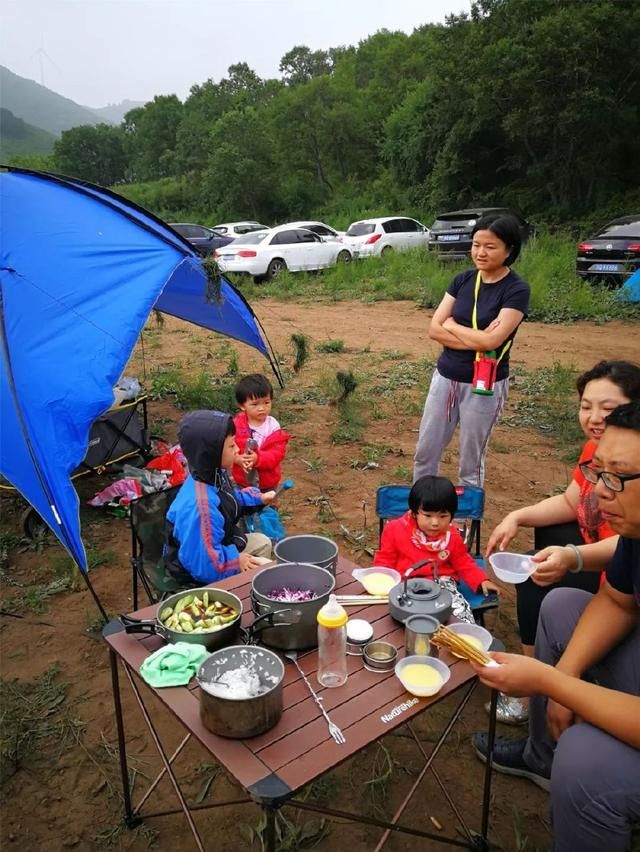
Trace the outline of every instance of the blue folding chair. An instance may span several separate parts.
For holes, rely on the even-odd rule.
[[[484,561],[481,555],[481,524],[484,511],[485,493],[483,488],[467,486],[457,486],[456,491],[458,498],[458,509],[454,518],[469,552],[480,567],[484,567]],[[408,497],[411,485],[385,485],[378,488],[376,495],[376,513],[379,519],[379,535],[380,539],[386,521],[403,515],[408,509]],[[459,589],[471,607],[474,617],[479,624],[484,624],[484,615],[487,611],[497,608],[499,602],[492,596],[488,597],[469,588],[463,581],[458,581]]]

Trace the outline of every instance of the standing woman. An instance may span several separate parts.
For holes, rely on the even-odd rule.
[[[425,475],[437,475],[442,455],[450,441],[457,424],[460,423],[460,448],[459,481],[461,485],[482,486],[484,481],[485,458],[491,433],[502,411],[507,397],[509,380],[509,354],[517,329],[528,313],[530,286],[510,269],[520,253],[521,237],[517,220],[510,215],[490,214],[478,220],[473,230],[471,255],[475,268],[458,274],[449,286],[431,321],[429,336],[444,346],[438,360],[424,408],[414,460],[413,481]],[[473,383],[476,371],[481,380]],[[495,379],[487,378],[495,369]]]

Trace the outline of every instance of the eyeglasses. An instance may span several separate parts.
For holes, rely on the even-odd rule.
[[[601,478],[603,483],[611,491],[620,493],[624,491],[624,487],[626,482],[640,479],[640,473],[636,474],[621,474],[605,471],[598,471],[591,467],[593,459],[579,464],[579,468],[586,480],[595,486]]]

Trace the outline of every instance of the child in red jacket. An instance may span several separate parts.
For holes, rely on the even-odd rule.
[[[383,530],[380,549],[374,554],[373,564],[397,569],[403,577],[406,570],[420,561],[431,558],[437,563],[438,582],[453,595],[453,614],[461,620],[474,623],[471,607],[458,589],[457,581],[462,580],[473,590],[485,594],[498,588],[468,553],[460,534],[452,523],[458,504],[455,488],[449,480],[443,477],[426,475],[415,481],[409,494],[409,511],[400,517],[387,523]],[[432,565],[428,564],[414,571],[410,576],[434,578]]]
[[[277,420],[270,415],[273,397],[273,388],[269,380],[263,374],[252,374],[241,379],[236,386],[235,395],[240,411],[235,417],[236,437],[239,452],[232,470],[234,480],[241,487],[252,485],[259,486],[262,491],[268,491],[276,488],[281,478],[281,466],[290,437],[280,426]]]

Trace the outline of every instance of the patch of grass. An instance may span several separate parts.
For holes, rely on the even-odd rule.
[[[551,367],[545,367],[518,375],[517,391],[518,395],[513,414],[502,418],[502,426],[531,428],[557,440],[560,446],[577,457],[578,451],[584,441],[584,436],[579,426],[577,415],[577,401],[575,388],[576,368],[555,362]]]
[[[338,266],[313,275],[301,273],[281,276],[267,287],[257,287],[251,284],[243,285],[243,292],[249,300],[267,297],[283,300],[337,301],[350,300],[369,302],[397,300],[410,300],[425,308],[432,309],[438,305],[452,279],[458,272],[471,267],[470,259],[455,263],[439,261],[435,253],[417,250],[394,253],[384,258],[372,258]],[[615,291],[602,289],[577,277],[575,273],[576,246],[574,238],[567,234],[541,235],[526,246],[515,266],[515,271],[529,282],[531,289],[530,319],[563,323],[583,319],[602,321],[614,318],[627,319],[640,319],[640,307],[617,301]]]
[[[294,360],[293,369],[294,373],[298,373],[310,357],[310,341],[308,337],[301,333],[295,333],[291,335],[291,342],[294,348]]]
[[[25,612],[32,612],[38,614],[46,613],[49,598],[69,590],[71,585],[71,576],[62,576],[43,584],[33,586],[10,598],[0,600],[0,609],[11,614],[21,614]]]
[[[393,476],[400,482],[410,482],[412,478],[413,472],[412,468],[408,465],[400,464],[395,469],[393,472]]]
[[[322,353],[341,353],[345,351],[345,345],[343,340],[339,339],[330,339],[316,344],[316,350]]]
[[[235,412],[236,406],[233,383],[212,375],[204,370],[192,377],[184,375],[178,368],[153,370],[149,395],[154,399],[164,399],[172,397],[177,408],[186,410],[203,409],[214,409],[231,413]]]
[[[362,440],[366,423],[365,419],[360,414],[356,405],[353,400],[346,400],[340,404],[338,411],[339,415],[338,423],[331,434],[331,440],[333,444],[346,444],[358,442]]]
[[[83,726],[81,722],[71,718],[69,708],[65,703],[67,685],[59,679],[59,666],[55,664],[34,681],[20,681],[16,679],[0,679],[1,692],[3,697],[0,712],[0,783],[4,783],[22,769],[34,769],[38,772],[50,757],[55,763],[72,740],[76,740]]]

